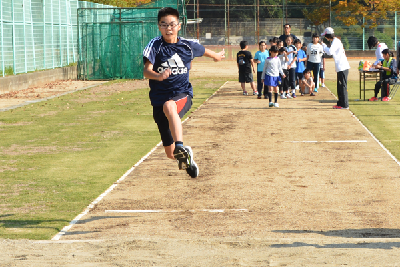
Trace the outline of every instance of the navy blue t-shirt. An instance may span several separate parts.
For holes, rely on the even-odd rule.
[[[153,71],[161,73],[168,68],[171,68],[172,73],[166,80],[160,81],[149,79],[150,90],[149,95],[152,106],[161,106],[173,97],[181,93],[186,93],[193,97],[193,89],[191,84],[189,81],[189,72],[192,60],[196,57],[200,57],[204,55],[205,49],[201,44],[194,40],[190,40],[178,37],[178,43],[168,43],[163,40],[162,35],[151,40],[143,51],[143,59],[145,64],[148,59],[152,65],[153,63]]]

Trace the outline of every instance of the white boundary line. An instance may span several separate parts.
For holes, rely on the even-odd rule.
[[[201,209],[197,210],[107,210],[104,212],[109,213],[175,213],[192,212],[190,213],[201,212],[219,213],[230,212],[249,212],[248,209]]]
[[[54,240],[52,241],[60,240],[60,238],[64,235],[84,216],[89,213],[89,211],[109,193],[122,181],[140,164],[146,159],[160,146],[161,146],[162,142],[160,142],[148,153],[143,157],[130,169],[120,178],[103,193],[90,204],[82,213],[77,216],[66,226],[57,234],[50,240]],[[211,98],[223,87],[225,86],[228,81],[225,82],[225,83],[200,105],[196,110],[197,110],[201,107]],[[189,115],[182,123],[186,122],[190,117]]]
[[[361,125],[370,135],[381,147],[400,167],[400,163],[393,155],[373,134],[358,118],[354,113],[349,110],[350,113]],[[333,94],[331,90],[327,87],[325,88],[337,99],[338,99],[335,94]]]

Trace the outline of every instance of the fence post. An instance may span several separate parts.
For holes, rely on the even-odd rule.
[[[31,26],[32,42],[32,46],[33,52],[32,50],[33,56],[33,65],[35,72],[36,70],[36,52],[34,38],[34,34],[33,25],[34,27],[32,12],[32,0],[29,0],[30,4],[30,12]]]
[[[53,6],[53,1],[50,1],[51,5],[51,9],[50,7],[51,13],[51,36],[52,40],[51,43],[51,47],[52,55],[51,53],[52,63],[52,69],[56,68],[55,67],[54,56],[54,21],[53,17],[54,13]]]
[[[61,67],[63,63],[62,52],[62,35],[61,18],[61,0],[59,0],[58,12],[59,24],[59,49],[60,59],[60,63],[58,67]]]
[[[23,0],[22,12],[23,16],[23,31],[24,51],[24,72],[27,73],[27,52],[26,35],[26,29],[25,12],[25,0]]]
[[[2,1],[0,1],[0,21],[1,39],[1,51],[2,67],[1,65],[2,71],[2,75],[4,78],[5,74],[4,53],[4,37],[3,20],[3,10]]]
[[[69,65],[69,15],[70,9],[69,0],[67,0],[65,1],[66,7],[66,36],[67,48],[66,46],[67,54],[67,65]]]
[[[11,10],[12,14],[12,40],[13,58],[13,74],[17,73],[16,72],[16,57],[15,52],[16,54],[15,41],[15,29],[14,12],[14,0],[11,0],[11,4],[12,6]]]
[[[395,44],[394,48],[396,51],[397,47],[397,11],[395,11]]]
[[[365,24],[364,26],[365,21],[365,17],[363,15],[363,30],[362,43],[363,51],[365,51]]]
[[[43,0],[42,4],[43,16],[43,69],[46,69],[46,3],[45,5],[46,0]]]

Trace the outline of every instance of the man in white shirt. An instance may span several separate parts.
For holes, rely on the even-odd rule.
[[[347,79],[350,67],[346,57],[342,42],[336,37],[335,37],[333,28],[329,27],[320,35],[325,37],[328,41],[332,42],[330,47],[323,43],[324,52],[329,55],[332,55],[334,59],[336,72],[337,72],[337,90],[338,98],[337,105],[332,107],[335,109],[348,109],[349,107],[347,88]]]
[[[375,56],[376,54],[376,60],[372,67],[374,67],[379,64],[383,62],[384,58],[382,52],[384,49],[388,49],[388,46],[384,43],[380,43],[377,38],[378,37],[372,36],[370,36],[367,41],[369,48],[370,49],[374,47],[376,47]]]

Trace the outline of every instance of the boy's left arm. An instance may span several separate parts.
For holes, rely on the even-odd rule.
[[[209,57],[214,59],[215,62],[220,61],[225,58],[225,53],[224,49],[221,51],[217,53],[209,49],[205,48],[205,51],[203,56]]]
[[[252,59],[250,59],[250,61],[253,71],[253,73],[255,73],[254,60]]]

